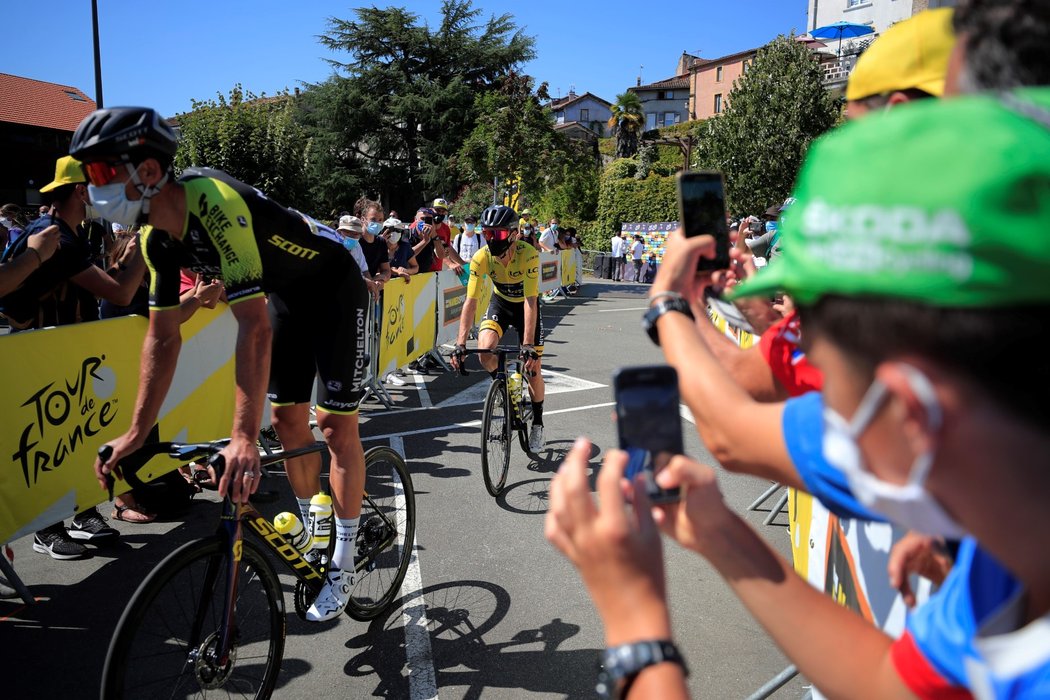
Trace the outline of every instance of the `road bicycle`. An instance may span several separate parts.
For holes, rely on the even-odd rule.
[[[285,608],[281,584],[266,551],[271,551],[295,577],[294,608],[301,619],[325,583],[324,556],[319,562],[300,553],[251,503],[238,504],[225,497],[215,534],[180,546],[148,573],[123,612],[110,643],[103,671],[101,698],[206,697],[210,692],[223,697],[268,698],[274,689],[282,660],[286,628]],[[374,447],[365,452],[365,490],[357,538],[356,583],[345,612],[357,620],[371,620],[387,610],[398,598],[414,545],[415,506],[412,482],[403,459],[389,447]],[[184,462],[207,459],[219,479],[224,465],[220,451],[229,441],[194,444],[156,443],[136,452],[136,459],[165,454]],[[327,448],[322,441],[306,447],[261,456],[263,467]]]
[[[532,375],[525,368],[519,357],[521,348],[513,346],[499,346],[492,349],[467,349],[464,354],[492,354],[497,356],[496,376],[489,387],[484,404],[481,429],[481,457],[483,477],[487,491],[494,497],[498,497],[504,489],[508,473],[513,433],[517,431],[518,441],[523,451],[531,457],[536,457],[529,448],[529,432],[533,415],[533,411],[528,382]],[[467,375],[466,367],[461,365],[461,374]]]

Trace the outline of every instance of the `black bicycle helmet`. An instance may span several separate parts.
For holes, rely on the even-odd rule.
[[[86,117],[78,127],[71,140],[70,155],[83,163],[118,158],[136,160],[148,157],[156,158],[166,165],[173,160],[178,144],[175,132],[154,109],[140,107],[117,107],[96,110]]]
[[[483,211],[480,221],[481,225],[485,228],[508,229],[517,229],[519,220],[518,214],[512,208],[502,205],[495,205],[487,208]]]

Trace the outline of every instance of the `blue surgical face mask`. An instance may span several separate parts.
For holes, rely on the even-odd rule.
[[[373,236],[379,235],[381,232],[383,227],[381,223],[372,221],[368,223],[366,229],[369,234]]]
[[[120,182],[102,186],[88,185],[89,195],[93,207],[104,220],[128,226],[135,225],[142,211],[144,199],[130,200],[127,195],[126,183]]]
[[[936,450],[932,448],[917,456],[910,469],[908,480],[905,484],[894,484],[881,480],[866,467],[858,441],[874,419],[879,409],[890,394],[884,384],[876,380],[865,394],[852,421],[848,421],[832,409],[825,407],[823,448],[825,459],[844,474],[854,495],[865,506],[884,515],[893,522],[921,533],[958,540],[967,534],[965,528],[954,519],[926,489],[925,485],[936,456]],[[907,374],[909,384],[924,407],[930,432],[939,430],[942,420],[942,411],[931,382],[920,372],[909,365],[901,365]]]
[[[769,221],[765,223],[765,231],[771,233],[777,231],[778,225],[776,221]]]
[[[113,183],[101,186],[88,185],[90,204],[98,214],[105,220],[131,227],[139,222],[140,217],[149,214],[149,199],[159,192],[167,181],[167,173],[155,186],[147,187],[142,183],[135,168],[130,164],[125,164],[131,175],[131,182],[142,195],[139,200],[131,200],[127,195],[126,183]]]

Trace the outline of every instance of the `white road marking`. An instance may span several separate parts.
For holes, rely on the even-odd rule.
[[[434,405],[433,404],[422,375],[414,373],[412,377],[419,393],[421,408],[425,409],[430,408]]]
[[[425,600],[421,595],[422,586],[419,562],[418,544],[415,540],[411,545],[412,549],[411,559],[401,586],[402,613],[409,680],[409,697],[413,700],[430,700],[438,698],[434,665]],[[392,449],[405,458],[404,439],[393,435],[389,441]],[[401,513],[405,503],[403,490],[396,496],[396,507]],[[404,542],[399,542],[399,546],[404,546]]]
[[[629,308],[603,309],[596,310],[599,313],[619,312],[636,311],[644,311],[649,309],[649,307],[631,307]]]
[[[480,426],[481,420],[476,420],[465,422],[408,431],[390,433],[373,436],[365,436],[361,437],[362,442],[386,440],[396,437],[405,437],[414,435],[438,432],[449,432],[455,430]],[[549,411],[544,410],[544,416],[615,406],[615,401],[597,404]]]

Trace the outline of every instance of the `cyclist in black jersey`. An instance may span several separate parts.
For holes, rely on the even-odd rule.
[[[92,202],[105,219],[127,225],[144,224],[142,248],[151,272],[149,329],[144,343],[138,398],[129,431],[111,443],[112,457],[94,465],[101,484],[128,454],[141,447],[154,424],[173,377],[180,348],[178,301],[180,267],[187,267],[208,278],[222,278],[238,330],[236,349],[236,407],[229,445],[222,451],[228,465],[218,491],[242,502],[258,488],[260,469],[256,444],[265,396],[273,403],[272,421],[286,449],[313,443],[309,414],[312,387],[318,375],[317,419],[332,456],[330,482],[336,519],[336,544],[326,585],[307,614],[312,620],[332,619],[341,612],[353,587],[354,547],[364,481],[364,457],[359,435],[357,411],[366,372],[366,312],[369,296],[357,264],[333,233],[302,214],[279,205],[255,189],[217,170],[189,169],[175,182],[171,168],[176,146],[176,135],[154,110],[143,108],[113,108],[96,110],[83,121],[72,138],[71,153],[84,163]],[[288,461],[289,479],[298,499],[307,499],[320,491],[320,458],[316,456]]]

